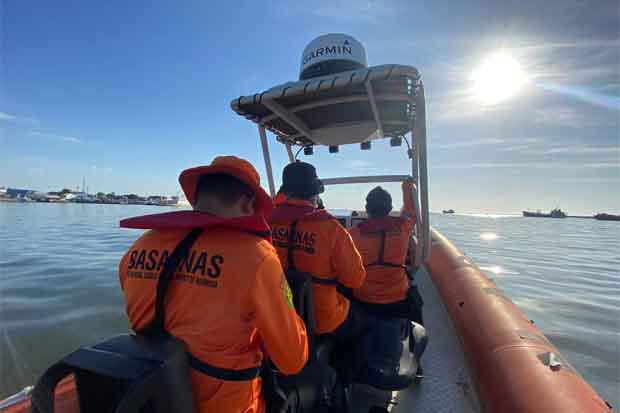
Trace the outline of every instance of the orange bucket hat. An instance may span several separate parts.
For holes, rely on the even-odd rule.
[[[273,208],[273,203],[271,198],[267,193],[260,185],[260,178],[258,173],[251,163],[243,159],[233,156],[219,156],[214,159],[210,165],[196,167],[184,170],[179,177],[179,182],[189,203],[194,206],[196,201],[195,197],[196,189],[200,177],[210,174],[227,174],[235,177],[244,183],[253,190],[256,196],[255,205],[256,212],[266,216],[268,216]]]

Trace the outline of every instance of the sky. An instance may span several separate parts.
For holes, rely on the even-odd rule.
[[[176,195],[180,190],[176,179],[182,169],[210,162],[216,155],[233,154],[250,160],[258,169],[266,186],[265,171],[256,126],[230,110],[230,101],[297,78],[301,54],[306,44],[320,34],[335,32],[351,34],[365,45],[370,65],[393,63],[412,65],[420,70],[427,94],[428,157],[431,211],[452,208],[458,212],[517,213],[524,209],[545,210],[560,206],[570,214],[589,214],[602,211],[620,213],[620,146],[619,142],[620,46],[618,3],[612,0],[583,1],[579,0],[515,1],[351,1],[275,2],[137,1],[84,2],[80,1],[28,2],[19,0],[1,0],[0,67],[0,185],[49,191],[80,186],[85,177],[90,192],[104,192]],[[326,148],[317,149],[312,157],[300,157],[315,164],[321,177],[398,173],[407,173],[408,163],[403,151],[382,143],[363,153],[357,145],[342,147],[339,154],[328,154]],[[474,99],[472,74],[487,57],[501,50],[515,58],[528,76],[528,82],[513,96],[492,106]],[[324,197],[328,207],[362,208],[369,185],[329,187]],[[271,153],[278,186],[280,172],[287,160],[285,150],[270,137]],[[398,186],[385,185],[393,194],[395,206],[401,204]]]

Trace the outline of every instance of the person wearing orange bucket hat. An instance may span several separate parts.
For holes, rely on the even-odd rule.
[[[179,181],[189,203],[196,209],[198,184],[200,179],[209,175],[226,176],[238,180],[247,186],[255,196],[255,201],[254,210],[259,213],[266,216],[270,213],[273,208],[273,203],[270,197],[267,193],[260,185],[260,178],[255,168],[248,162],[242,159],[232,156],[221,156],[214,159],[211,165],[192,168],[183,171],[179,177]],[[223,187],[221,192],[225,193],[227,188]],[[222,177],[220,181],[231,180]]]
[[[189,234],[198,233],[175,270],[165,301],[166,312],[160,328],[187,345],[191,383],[197,413],[224,412],[264,413],[266,408],[259,368],[267,356],[282,374],[296,374],[303,368],[308,358],[307,334],[303,322],[293,308],[290,291],[274,248],[271,244],[270,230],[265,219],[273,207],[271,197],[261,188],[259,174],[249,162],[232,156],[220,156],[209,165],[188,169],[179,174],[180,185],[194,210],[142,216],[121,221],[121,227],[150,229],[132,245],[122,259],[119,268],[120,281],[126,300],[126,311],[132,327],[136,332],[149,331],[157,321],[159,295],[158,274]]]

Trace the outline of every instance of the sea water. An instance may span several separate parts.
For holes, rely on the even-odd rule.
[[[142,231],[119,229],[118,220],[128,217],[171,210],[163,207],[125,205],[0,203],[0,399],[34,383],[47,366],[81,345],[92,344],[107,337],[127,330],[123,299],[118,281],[117,268],[122,255]],[[620,362],[619,358],[620,328],[620,222],[606,222],[587,219],[548,219],[507,216],[431,214],[432,225],[450,239],[495,281],[560,350],[565,357],[602,397],[617,407],[620,403]]]

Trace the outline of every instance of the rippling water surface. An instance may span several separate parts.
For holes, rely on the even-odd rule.
[[[127,329],[122,298],[117,277],[117,266],[120,258],[140,231],[118,229],[118,222],[121,218],[149,213],[164,212],[165,208],[112,205],[48,204],[0,204],[0,399],[33,383],[46,366],[82,344],[89,344]],[[603,222],[586,219],[542,219],[500,216],[432,215],[432,224],[475,261],[489,277],[493,278],[560,350],[563,354],[603,397],[615,406],[620,405],[620,312],[620,222]]]

